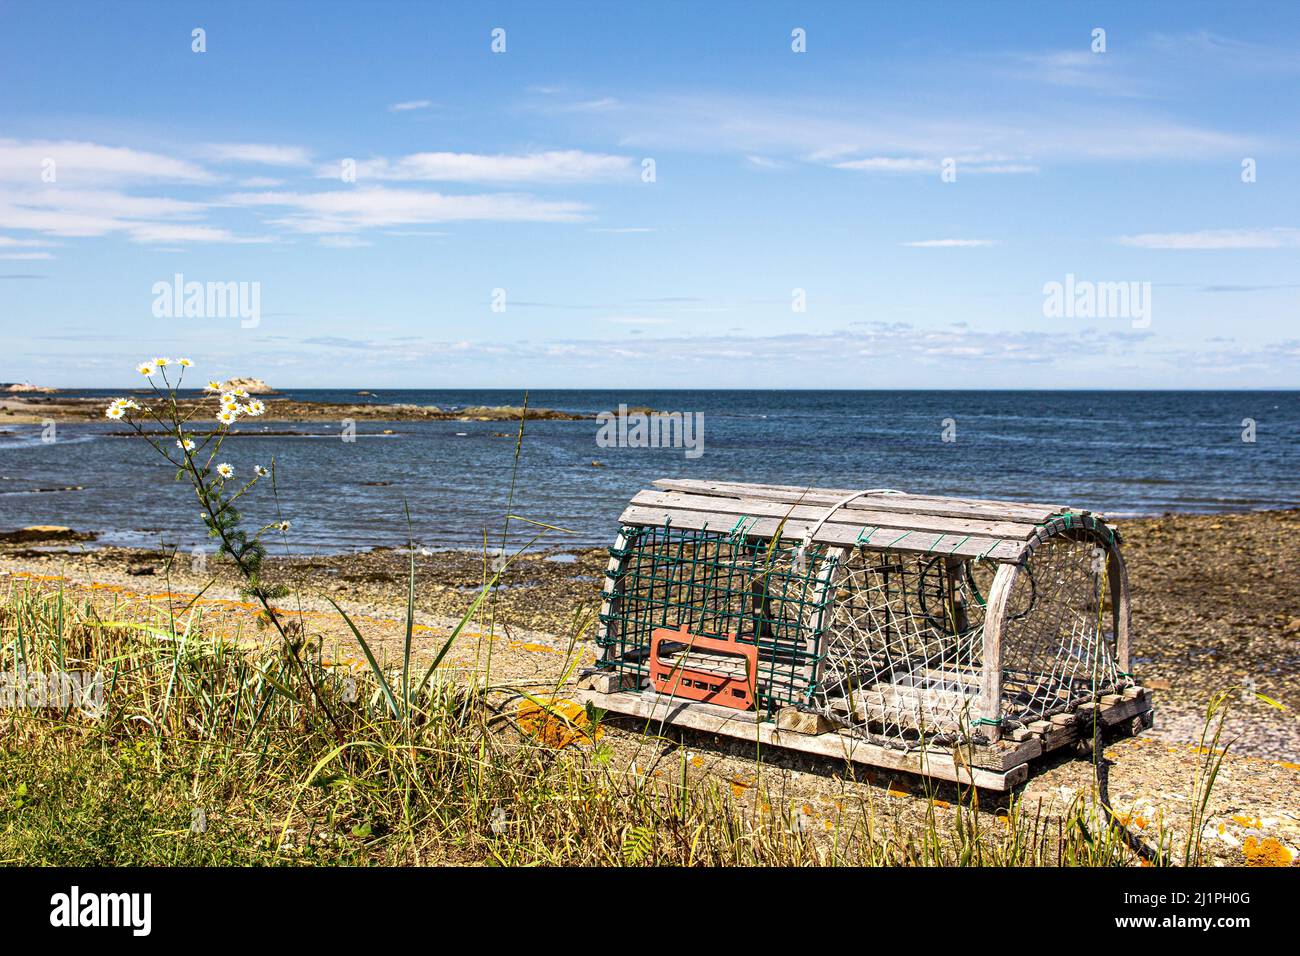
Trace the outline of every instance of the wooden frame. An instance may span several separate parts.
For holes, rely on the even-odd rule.
[[[1078,737],[1077,717],[1102,712],[1111,724],[1135,717],[1150,723],[1150,697],[1129,679],[1131,610],[1127,575],[1115,529],[1094,513],[1060,506],[870,491],[661,478],[635,496],[621,516],[622,525],[739,534],[751,542],[770,541],[775,534],[804,548],[819,544],[822,564],[813,584],[818,620],[808,623],[811,636],[825,633],[847,561],[858,552],[896,553],[907,559],[943,558],[945,611],[957,635],[971,632],[962,578],[975,562],[997,565],[983,608],[982,633],[971,638],[982,657],[965,666],[920,664],[907,680],[885,677],[854,692],[853,706],[835,711],[836,697],[827,696],[815,714],[801,710],[794,726],[814,717],[826,727],[827,740],[814,746],[775,722],[748,713],[720,716],[715,705],[664,697],[645,687],[640,656],[618,671],[619,557],[609,561],[599,634],[605,669],[587,675],[581,684],[584,697],[609,710],[715,732],[742,736],[816,753],[859,754],[848,759],[1001,789],[997,780],[962,777],[952,763],[961,747],[972,748],[1002,772],[1033,759],[1024,745],[1035,739],[1045,751]],[[1064,691],[1068,707],[1022,704],[1050,686],[1019,669],[1016,647],[1006,647],[1012,595],[1039,547],[1057,537],[1096,542],[1105,550],[1113,635],[1097,634],[1096,641],[1113,641],[1113,662],[1122,679],[1092,686],[1091,698]],[[931,716],[909,730],[905,746],[923,755],[902,759],[897,748],[870,743],[854,730],[859,725],[895,724],[897,715],[917,706]],[[810,688],[826,687],[826,654],[808,644],[806,676]],[[614,552],[625,552],[630,537],[620,532]],[[934,737],[966,739],[967,744],[935,744]],[[1071,677],[1064,687],[1078,687],[1078,678]]]

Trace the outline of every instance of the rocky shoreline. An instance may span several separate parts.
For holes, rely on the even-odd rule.
[[[381,421],[480,421],[503,422],[526,420],[594,420],[594,415],[531,407],[525,411],[521,406],[475,406],[451,409],[411,404],[305,402],[268,395],[263,400],[267,410],[258,418],[263,422],[302,422],[356,420]],[[66,397],[55,395],[17,398],[0,398],[0,424],[35,424],[50,420],[58,422],[79,421],[104,421],[105,399]],[[178,403],[184,414],[197,409],[202,419],[205,406],[202,400],[186,399]],[[137,390],[128,394],[138,397],[155,394],[149,390]]]

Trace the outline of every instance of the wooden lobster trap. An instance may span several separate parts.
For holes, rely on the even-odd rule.
[[[1118,533],[1097,514],[1057,506],[904,494],[884,489],[861,491],[663,479],[631,500],[610,555],[597,638],[602,657],[580,682],[580,694],[606,710],[1004,790],[1027,778],[1029,762],[1047,750],[1150,726],[1151,701],[1129,674],[1129,597]]]

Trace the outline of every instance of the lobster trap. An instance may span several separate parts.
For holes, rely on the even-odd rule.
[[[583,689],[607,709],[678,723],[813,750],[840,749],[855,760],[963,779],[959,748],[982,752],[984,780],[972,766],[964,779],[1003,789],[1033,756],[1083,737],[1087,721],[1132,732],[1150,724],[1150,701],[1129,675],[1129,604],[1127,580],[1116,531],[1096,514],[1054,506],[913,495],[882,489],[861,491],[662,479],[632,499],[610,555],[597,638],[601,654]]]

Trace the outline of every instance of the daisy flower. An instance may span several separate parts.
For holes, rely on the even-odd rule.
[[[216,469],[219,475],[224,479],[228,479],[234,476],[234,469],[229,463],[219,463]]]
[[[254,473],[259,477],[265,477],[269,475],[269,471],[259,464],[253,466]]]
[[[216,416],[217,421],[224,425],[229,425],[235,422],[238,416],[234,411],[228,408],[223,408]]]
[[[194,441],[188,438],[182,439],[178,439],[176,442],[177,447],[187,452],[195,450],[196,446]]]
[[[153,364],[159,368],[166,367],[169,363],[169,359],[164,357],[154,358],[154,362]]]
[[[241,388],[236,388],[232,390],[231,394],[239,398],[247,398],[249,394],[245,389]]]
[[[105,412],[106,417],[113,420],[119,420],[123,418],[125,413],[125,408],[115,403],[108,406]]]
[[[254,417],[262,415],[265,411],[265,406],[263,402],[255,399],[246,405],[246,410],[249,415]]]
[[[182,357],[177,359],[177,364],[184,368],[192,367],[193,363],[190,359]]]
[[[290,530],[290,521],[284,520],[279,522],[273,526],[278,530],[284,532]]]
[[[221,391],[223,387],[223,383],[216,381],[209,381],[204,390],[210,393],[216,393]]]
[[[153,364],[146,362],[137,366],[137,370],[141,375],[148,376],[152,376],[156,370]]]

